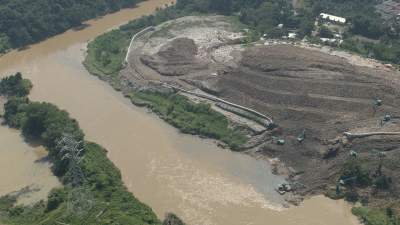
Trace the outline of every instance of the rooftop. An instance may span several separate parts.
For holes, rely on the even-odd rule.
[[[324,13],[321,13],[320,16],[322,19],[329,20],[334,22],[343,23],[343,24],[346,23],[346,18],[336,16]]]

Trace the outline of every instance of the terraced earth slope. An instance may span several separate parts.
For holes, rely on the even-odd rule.
[[[233,124],[239,123],[252,127],[247,134],[250,142],[242,146],[243,151],[259,156],[278,157],[281,163],[277,163],[276,172],[287,174],[292,182],[303,184],[295,190],[301,194],[326,192],[335,186],[339,178],[343,178],[346,166],[352,158],[351,153],[357,153],[363,168],[367,167],[368,186],[358,185],[353,186],[361,197],[376,199],[388,199],[391,193],[398,196],[400,171],[395,162],[400,153],[400,135],[374,135],[363,138],[348,138],[343,132],[359,133],[370,132],[400,132],[400,72],[357,66],[342,58],[321,52],[289,45],[266,45],[255,43],[250,47],[246,43],[245,33],[225,17],[219,16],[209,17],[186,17],[164,23],[159,26],[148,29],[132,41],[126,67],[120,74],[122,90],[128,93],[133,89],[137,91],[145,90],[162,91],[175,90],[195,101],[206,101],[229,118]],[[254,118],[250,111],[237,108],[234,104],[257,111],[258,115],[271,116],[277,127],[270,126],[258,118]],[[390,187],[378,191],[376,183],[382,178],[382,174],[390,178]],[[251,120],[265,129],[260,129],[249,122],[242,122],[242,120]],[[385,158],[378,158],[376,152],[384,153]],[[378,98],[383,105],[375,105]],[[297,139],[305,135],[305,139],[301,142]],[[233,103],[227,105],[223,101]],[[383,201],[373,201],[379,204]]]
[[[344,140],[342,133],[348,131],[353,132],[400,131],[400,121],[394,119],[381,125],[381,121],[386,114],[395,115],[400,115],[400,93],[396,81],[400,76],[394,72],[390,73],[381,71],[353,66],[342,59],[318,52],[294,47],[286,45],[276,46],[258,46],[247,49],[243,52],[240,66],[221,77],[215,85],[218,90],[218,95],[225,99],[241,104],[272,115],[279,127],[272,132],[275,136],[284,138],[287,142],[283,147],[270,142],[265,143],[258,151],[264,154],[279,158],[288,165],[294,167],[296,171],[305,173],[300,179],[310,187],[304,191],[314,191],[325,187],[327,179],[336,179],[351,150],[367,153],[372,150],[384,151],[393,150],[387,154],[396,154],[400,149],[400,136],[378,137],[379,142],[372,141],[373,137],[352,141]],[[297,142],[297,137],[305,130],[306,138],[302,143]],[[374,99],[380,99],[384,103],[379,107],[374,107]]]

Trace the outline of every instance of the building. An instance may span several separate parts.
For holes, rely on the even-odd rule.
[[[346,18],[336,16],[324,13],[321,13],[320,15],[320,19],[327,21],[341,24],[345,24],[347,20],[346,19]]]
[[[288,38],[291,39],[295,39],[297,36],[297,34],[292,32],[289,32],[288,34]]]

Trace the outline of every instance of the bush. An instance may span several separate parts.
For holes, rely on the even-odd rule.
[[[368,186],[372,184],[372,179],[370,178],[370,174],[367,168],[360,161],[356,160],[349,160],[344,166],[342,170],[341,177],[341,179],[346,180],[346,179],[350,179],[352,180],[348,182],[345,184],[352,186],[353,184],[357,186]]]
[[[148,92],[138,92],[133,95],[133,99],[146,102],[153,111],[161,115],[162,118],[185,133],[196,134],[220,140],[227,144],[234,150],[238,150],[242,144],[243,144],[247,141],[247,137],[235,130],[229,127],[229,123],[225,116],[211,109],[210,105],[201,103],[198,104],[190,102],[186,97],[176,94],[167,94]]]
[[[185,223],[179,218],[174,214],[172,213],[168,213],[166,216],[165,220],[163,221],[163,225],[185,225]]]
[[[18,72],[14,75],[9,76],[4,78],[0,81],[0,95],[4,95],[9,97],[12,96],[16,96],[20,97],[27,96],[29,93],[32,87],[32,85],[30,81],[22,78],[22,74]]]
[[[352,209],[353,214],[359,217],[363,221],[365,225],[398,225],[400,221],[395,217],[393,216],[388,216],[385,210],[374,209],[370,209],[363,207],[356,207]]]
[[[65,189],[63,188],[56,188],[58,189],[54,189],[49,193],[48,198],[47,207],[47,211],[51,211],[56,209],[60,206],[59,205],[66,201],[67,195],[67,193]]]
[[[386,176],[387,175],[382,175],[378,177],[377,177],[375,181],[374,182],[375,185],[378,189],[385,190],[389,189],[391,182],[391,178]]]
[[[345,193],[345,197],[346,201],[352,202],[354,203],[358,201],[359,200],[359,196],[357,192],[354,190],[350,190]]]
[[[332,32],[328,27],[324,26],[323,25],[320,29],[319,35],[321,36],[319,37],[326,38],[333,38],[334,36]]]

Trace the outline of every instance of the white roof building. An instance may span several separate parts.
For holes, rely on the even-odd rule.
[[[297,34],[295,33],[288,33],[288,38],[293,39],[297,37]]]
[[[321,13],[320,16],[322,19],[328,20],[334,22],[336,22],[344,24],[346,23],[346,18],[336,16],[324,13]]]

